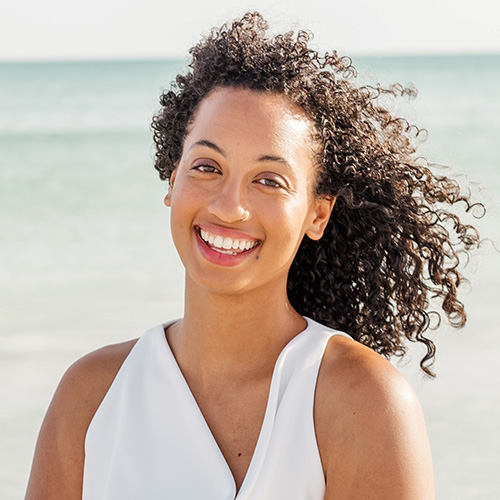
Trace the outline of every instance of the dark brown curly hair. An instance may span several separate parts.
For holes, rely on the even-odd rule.
[[[336,203],[322,240],[316,241],[304,238],[289,272],[288,294],[291,304],[299,313],[331,327],[345,331],[357,340],[385,356],[405,354],[405,339],[423,343],[428,350],[420,364],[426,374],[433,375],[430,369],[435,353],[435,344],[424,336],[437,303],[454,327],[464,326],[466,319],[465,307],[457,297],[457,288],[464,281],[458,265],[479,242],[478,231],[464,222],[450,209],[460,202],[468,212],[474,205],[457,181],[434,172],[432,166],[416,154],[420,130],[395,116],[381,104],[383,94],[402,95],[415,92],[398,85],[390,87],[359,85],[350,59],[333,53],[322,55],[308,46],[311,35],[304,31],[269,36],[267,24],[259,13],[247,13],[240,20],[216,30],[190,50],[192,57],[187,74],[178,75],[173,86],[160,97],[161,109],[153,119],[154,140],[157,148],[155,167],[163,180],[168,180],[180,158],[188,128],[201,101],[215,88],[230,87],[279,94],[302,109],[312,122],[319,152],[316,195],[336,198]]]

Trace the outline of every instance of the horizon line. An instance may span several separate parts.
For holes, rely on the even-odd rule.
[[[171,62],[188,63],[189,57],[179,55],[163,56],[128,56],[112,55],[100,57],[93,55],[87,56],[52,57],[40,58],[29,57],[13,58],[2,58],[0,55],[0,64],[10,64],[79,63],[107,63],[126,62],[130,63],[147,62]],[[378,59],[389,58],[393,59],[400,58],[432,58],[455,57],[500,57],[500,51],[444,52],[382,52],[374,53],[364,52],[352,53],[347,56],[353,59]],[[346,56],[341,51],[337,51],[342,56]]]

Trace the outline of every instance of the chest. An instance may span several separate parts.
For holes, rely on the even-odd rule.
[[[237,490],[241,487],[253,457],[262,427],[267,408],[271,378],[267,377],[249,384],[233,385],[226,385],[218,388],[214,387],[203,390],[193,385],[191,390],[205,421],[233,476]]]
[[[163,330],[158,330],[150,343],[139,342],[123,366],[94,417],[86,435],[83,500],[120,500],[134,498],[190,500],[194,498],[209,500],[253,500],[269,498],[306,499],[323,499],[325,491],[324,474],[315,435],[313,412],[316,381],[322,349],[309,349],[304,336],[297,339],[284,350],[277,362],[271,380],[263,379],[259,384],[245,387],[228,383],[224,389],[198,390],[190,385],[178,368],[170,352],[165,350]]]

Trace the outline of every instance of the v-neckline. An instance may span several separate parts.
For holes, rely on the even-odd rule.
[[[234,500],[245,500],[245,492],[250,492],[259,472],[264,457],[260,451],[263,447],[267,447],[270,440],[272,427],[271,414],[275,412],[278,401],[279,378],[277,380],[277,373],[282,363],[284,356],[291,348],[307,331],[311,325],[311,319],[304,317],[307,323],[306,327],[289,341],[280,352],[274,364],[267,398],[265,411],[255,447],[253,453],[239,489],[237,489],[235,479],[232,471],[200,407],[175,357],[167,338],[166,329],[177,321],[172,321],[159,325],[159,330],[163,338],[163,342],[166,351],[170,357],[175,369],[183,383],[189,398],[192,402],[197,410],[204,427],[212,442],[232,484],[233,496]]]

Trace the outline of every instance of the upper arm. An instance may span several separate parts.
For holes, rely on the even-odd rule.
[[[36,447],[32,468],[25,500],[54,500],[58,499],[73,500],[81,499],[82,492],[85,438],[88,426],[126,356],[132,347],[134,342],[126,343],[107,347],[94,352],[80,359],[66,371],[55,393],[42,424]]]
[[[414,391],[399,373],[385,360],[365,347],[344,339],[330,343],[329,349],[337,351],[322,367],[317,391],[315,420],[319,447],[325,471],[327,486],[326,500],[347,500],[364,498],[386,500],[434,500],[434,486],[431,454],[422,410]]]

